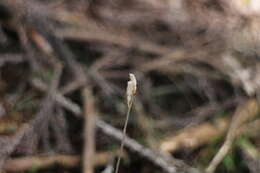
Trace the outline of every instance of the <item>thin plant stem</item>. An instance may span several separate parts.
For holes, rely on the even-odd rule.
[[[123,153],[123,149],[125,141],[126,135],[126,131],[129,119],[131,108],[132,108],[133,98],[130,100],[130,103],[128,107],[126,119],[124,124],[123,133],[123,137],[120,147],[120,151],[116,165],[115,173],[118,173],[119,168],[121,159],[121,154]]]

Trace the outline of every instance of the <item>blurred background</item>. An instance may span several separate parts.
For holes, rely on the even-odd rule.
[[[122,156],[119,173],[139,172],[144,173],[192,173],[196,172],[217,173],[260,173],[260,126],[258,98],[260,83],[260,2],[255,0],[125,0],[0,0],[0,172],[51,173],[74,173],[78,172],[91,173],[112,173],[118,156]],[[123,153],[118,152],[123,136],[122,131],[127,113],[126,88],[130,73],[136,74],[137,82],[137,92],[135,96],[129,120]]]

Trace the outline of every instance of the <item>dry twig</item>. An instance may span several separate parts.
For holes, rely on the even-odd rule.
[[[234,140],[237,135],[239,135],[239,132],[241,131],[238,131],[239,127],[249,120],[253,118],[257,113],[259,108],[258,109],[258,104],[256,100],[257,99],[249,99],[246,103],[238,107],[232,119],[229,130],[226,137],[224,144],[223,144],[218,152],[210,163],[206,170],[207,173],[213,173],[219,164],[228,152],[232,146]]]
[[[94,171],[94,164],[93,160],[95,157],[95,121],[96,117],[95,108],[95,100],[92,92],[90,88],[84,88],[83,90],[84,108],[84,117],[85,121],[84,126],[85,124],[84,131],[84,143],[83,168],[83,172],[86,173],[93,173]]]

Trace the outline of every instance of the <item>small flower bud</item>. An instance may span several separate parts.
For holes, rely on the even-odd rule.
[[[127,104],[129,108],[131,106],[131,102],[133,98],[134,94],[135,95],[137,88],[137,82],[135,77],[134,74],[131,73],[129,74],[130,80],[128,81],[126,94],[127,96]]]

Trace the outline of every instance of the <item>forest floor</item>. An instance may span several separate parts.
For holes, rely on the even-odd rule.
[[[116,165],[117,158],[121,157],[119,173],[252,173],[260,173],[260,125],[258,100],[260,84],[260,36],[259,32],[260,20],[258,7],[254,0],[249,1],[235,0],[231,1],[213,0],[130,0],[126,1],[114,0],[99,1],[89,0],[0,0],[0,172],[52,173],[57,172],[112,173]],[[123,129],[128,109],[126,91],[130,73],[135,75],[137,82],[137,89],[130,112],[126,136],[124,136]],[[124,141],[123,153],[119,148]]]

